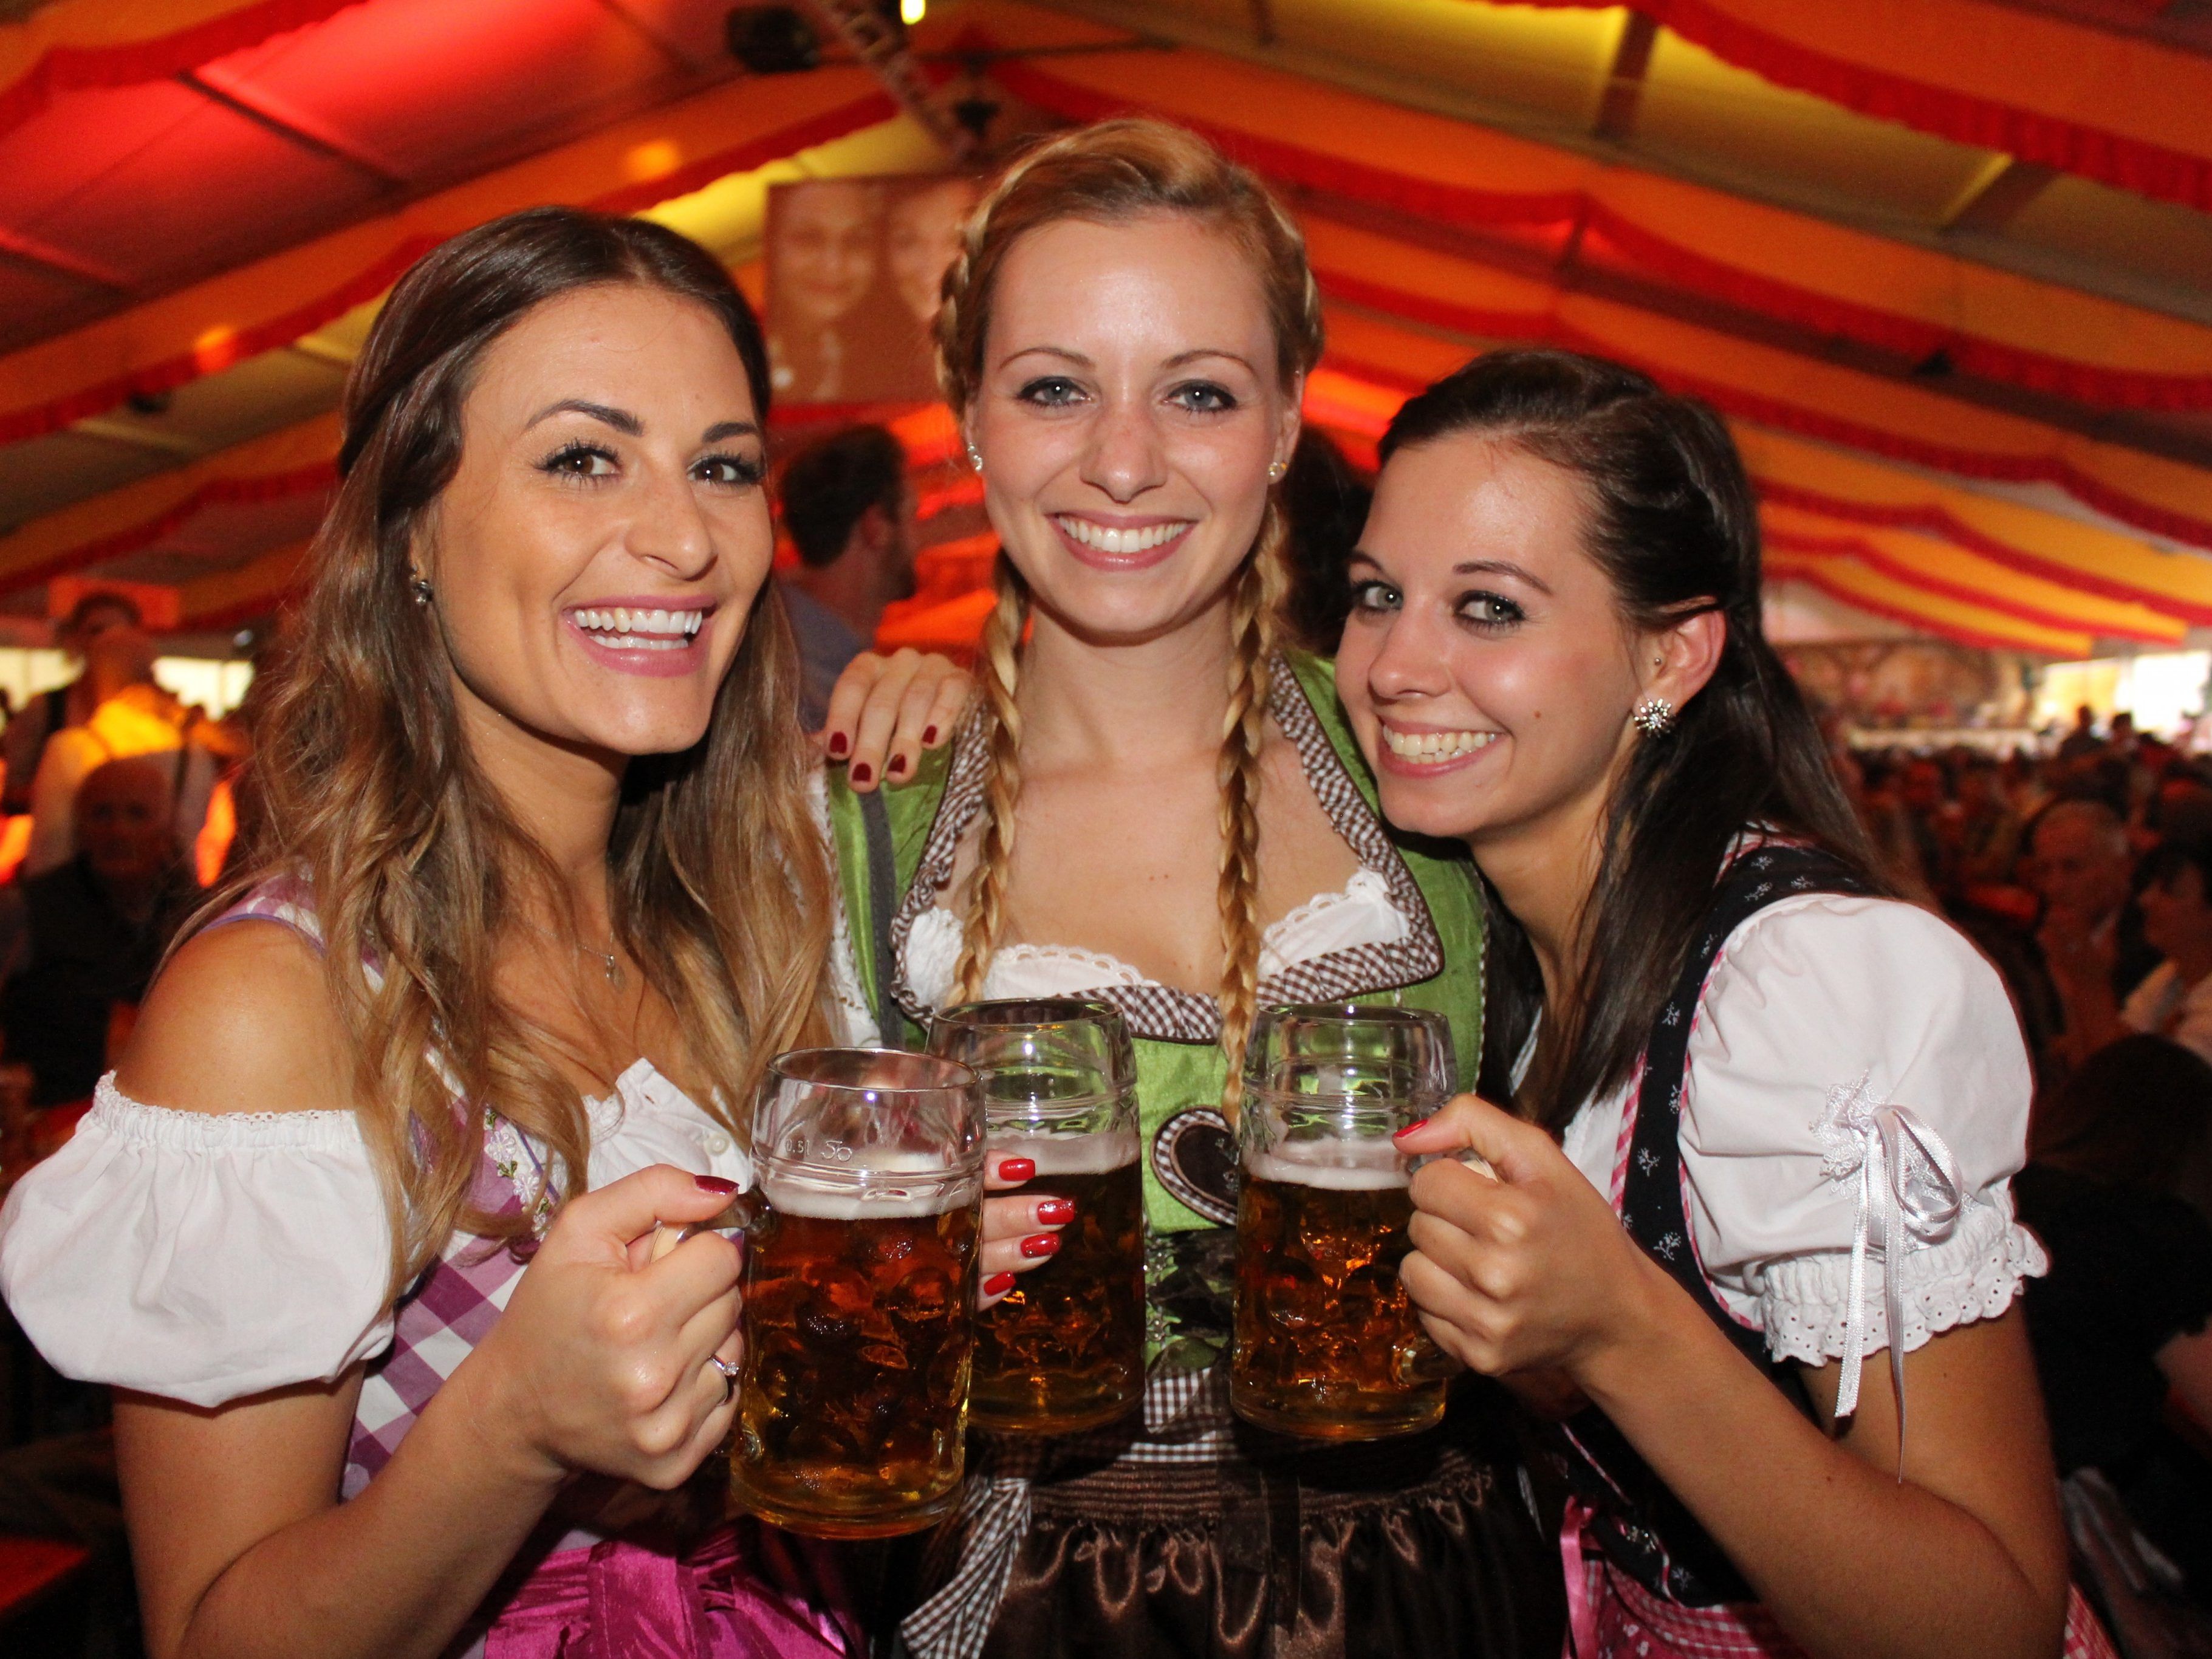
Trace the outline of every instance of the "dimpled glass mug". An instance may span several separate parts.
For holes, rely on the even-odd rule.
[[[827,1537],[867,1538],[915,1530],[937,1522],[957,1503],[963,1471],[985,1147],[982,1091],[973,1071],[953,1060],[900,1051],[818,1049],[787,1053],[773,1062],[756,1103],[752,1134],[763,1209],[746,1229],[738,1413],[731,1455],[732,1496],[739,1506],[792,1531]]]
[[[1145,1354],[1144,1220],[1133,1052],[1122,1017],[1106,1003],[1071,999],[975,1002],[947,1010],[932,1022],[930,1049],[975,1068],[985,1091],[990,1158],[1028,1158],[1036,1170],[1024,1194],[1061,1197],[1073,1203],[1073,1217],[1059,1232],[1060,1249],[1046,1265],[1018,1276],[1013,1290],[979,1316],[970,1414],[981,1427],[1051,1435],[1098,1426],[1128,1413],[1141,1401]]]
[[[1235,1337],[1231,1370],[1231,1406],[1245,1420],[1276,1431],[1336,1440],[1369,1439],[1421,1431],[1441,1419],[1450,1364],[1420,1328],[1398,1275],[1408,1249],[1410,1165],[1392,1140],[1395,1132],[1435,1112],[1449,1095],[1454,1072],[1449,1026],[1440,1015],[1416,1010],[1335,1005],[1270,1008],[1256,1020],[1249,1047],[1238,1130],[1240,1161]]]

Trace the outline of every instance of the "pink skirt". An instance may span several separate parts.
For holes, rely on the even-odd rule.
[[[747,1520],[714,1532],[680,1558],[617,1540],[548,1556],[501,1609],[484,1637],[484,1659],[846,1659],[866,1651],[827,1553],[805,1540]]]

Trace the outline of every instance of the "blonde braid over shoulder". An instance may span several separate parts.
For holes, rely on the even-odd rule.
[[[1254,555],[1239,573],[1232,599],[1232,657],[1217,774],[1220,794],[1221,852],[1217,896],[1224,946],[1220,1042],[1229,1066],[1220,1107],[1233,1127],[1242,1101],[1243,1052],[1255,1017],[1261,937],[1258,921],[1261,768],[1279,611],[1287,581],[1282,549],[1288,530],[1279,503],[1271,496]]]
[[[1026,595],[1020,578],[1002,552],[996,564],[997,603],[986,624],[980,644],[977,665],[986,699],[977,716],[988,725],[983,806],[984,827],[965,904],[962,943],[953,976],[952,1001],[959,1004],[980,999],[994,952],[1004,931],[1020,787],[1020,718],[1016,697],[1021,641],[1027,615]]]

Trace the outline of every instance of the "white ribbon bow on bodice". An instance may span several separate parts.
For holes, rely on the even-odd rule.
[[[1899,1268],[1908,1250],[1940,1243],[1955,1231],[1966,1203],[1958,1164],[1941,1136],[1905,1108],[1872,1098],[1866,1073],[1855,1083],[1833,1089],[1816,1127],[1826,1148],[1822,1170],[1831,1180],[1856,1180],[1856,1207],[1850,1271],[1844,1345],[1834,1414],[1838,1421],[1852,1414],[1857,1404],[1859,1375],[1869,1339],[1865,1293],[1869,1249],[1881,1250],[1888,1352],[1898,1412],[1899,1477],[1902,1481],[1905,1415],[1903,1309]]]

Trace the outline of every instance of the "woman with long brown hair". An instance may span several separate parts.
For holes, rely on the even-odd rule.
[[[2025,1328],[2014,1304],[2044,1252],[2014,1219],[2009,1179],[2021,1166],[2032,1075],[2010,1002],[1995,970],[1943,920],[1886,891],[1811,714],[1763,631],[1757,511],[1740,457],[1717,416],[1622,366],[1558,350],[1510,350],[1480,358],[1411,399],[1390,424],[1335,672],[1394,823],[1467,843],[1486,883],[1492,956],[1482,1086],[1398,1137],[1419,1169],[1403,1283],[1439,1346],[1547,1402],[1573,1496],[1561,1537],[1578,1659],[1835,1658],[2033,1659],[2112,1651],[2068,1580],[2066,1547]]]
[[[1385,1447],[1316,1454],[1233,1422],[1224,1392],[1237,1057],[1262,1000],[1402,1000],[1480,1030],[1480,939],[1469,867],[1387,835],[1320,664],[1280,641],[1284,526],[1276,489],[1297,441],[1301,389],[1321,350],[1320,307],[1297,228],[1251,175],[1182,130],[1117,120],[1050,139],[1013,161],[984,194],[945,278],[938,330],[940,371],[1003,549],[979,667],[985,699],[947,752],[926,757],[913,783],[884,793],[894,858],[888,884],[875,875],[850,791],[832,792],[860,977],[916,1025],[933,1009],[973,998],[1084,994],[1116,1006],[1136,1038],[1153,1353],[1142,1414],[1109,1430],[1043,1443],[991,1442],[967,1511],[937,1540],[904,1638],[925,1659],[971,1655],[1556,1652],[1555,1592],[1520,1492],[1504,1412],[1464,1398],[1441,1429]],[[1068,1200],[1038,1193],[1023,1267],[1048,1274]]]
[[[386,302],[347,386],[339,495],[313,552],[313,584],[259,729],[264,838],[246,876],[167,964],[125,1056],[70,1146],[21,1182],[0,1223],[0,1283],[29,1334],[66,1374],[115,1384],[117,1453],[153,1655],[375,1655],[674,1652],[825,1656],[850,1649],[851,1619],[821,1559],[766,1528],[720,1527],[720,1482],[679,1492],[732,1423],[738,1251],[711,1231],[657,1253],[656,1224],[707,1222],[750,1176],[740,1115],[775,1051],[829,1035],[834,903],[795,716],[795,647],[764,586],[774,543],[763,484],[768,368],[757,321],[721,267],[699,247],[653,224],[544,208],[459,235],[416,265]]]

